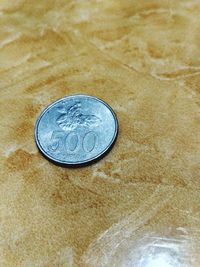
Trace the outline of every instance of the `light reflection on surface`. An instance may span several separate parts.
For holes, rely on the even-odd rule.
[[[181,260],[182,255],[181,255],[183,248],[184,243],[179,240],[175,240],[175,242],[169,239],[156,239],[156,238],[150,242],[143,251],[143,252],[139,261],[138,267],[182,267]]]
[[[178,260],[174,258],[169,255],[168,255],[164,253],[159,253],[161,254],[149,256],[146,260],[144,260],[142,264],[138,265],[141,267],[178,267],[182,266],[176,261]]]
[[[172,261],[165,256],[167,255],[162,255],[162,254],[157,257],[152,259],[151,259],[146,263],[145,263],[144,267],[162,267],[160,266],[165,267],[171,267],[176,266],[170,262],[168,261]]]
[[[127,250],[127,254],[124,258],[122,266],[125,267],[129,266],[140,267],[196,267],[192,259],[193,255],[191,248],[192,245],[190,236],[183,233],[179,231],[171,234],[173,236],[167,235],[160,236],[152,233],[144,236],[139,240],[136,247],[134,243],[132,249]]]
[[[142,236],[136,242],[130,239],[124,243],[125,247],[120,249],[121,254],[116,261],[116,266],[123,267],[200,267],[197,249],[199,252],[200,247],[198,242],[199,238],[199,231],[183,228],[169,228],[161,230],[164,233],[149,233]]]
[[[154,232],[148,231],[141,233],[140,236],[135,238],[135,233],[129,232],[125,235],[123,231],[116,231],[117,234],[122,235],[121,241],[119,237],[115,238],[112,237],[117,235],[108,235],[111,239],[110,246],[111,250],[108,250],[108,239],[106,239],[105,245],[101,247],[99,251],[103,252],[99,258],[94,258],[94,262],[92,257],[90,255],[88,263],[93,263],[86,266],[111,267],[109,266],[122,267],[200,267],[199,262],[200,241],[199,234],[199,230],[180,227],[178,228],[168,227],[170,228],[162,228],[158,231]],[[103,250],[106,246],[107,250]]]

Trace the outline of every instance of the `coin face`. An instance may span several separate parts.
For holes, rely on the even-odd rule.
[[[116,139],[118,131],[118,124],[116,116],[110,106],[100,99],[91,96],[83,95],[74,95],[72,96],[68,96],[58,100],[47,107],[40,115],[36,123],[35,132],[35,137],[36,143],[41,152],[50,160],[57,164],[68,165],[81,165],[90,163],[100,158],[108,152]]]

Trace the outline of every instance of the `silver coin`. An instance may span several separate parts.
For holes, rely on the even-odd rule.
[[[35,132],[35,137],[36,143],[41,152],[50,160],[57,164],[74,166],[87,164],[91,162],[95,161],[105,155],[110,150],[116,139],[118,131],[118,122],[115,114],[110,106],[106,103],[98,98],[86,95],[75,95],[71,96],[68,96],[58,100],[47,107],[40,115],[36,123]]]

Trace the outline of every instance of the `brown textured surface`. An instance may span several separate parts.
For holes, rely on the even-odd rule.
[[[156,267],[200,267],[200,115],[199,111],[200,55],[200,4],[198,0],[182,1],[122,1],[117,0],[101,1],[56,1],[0,0],[0,132],[1,136],[0,151],[0,267],[13,267],[115,266]],[[108,156],[96,164],[82,169],[65,169],[53,165],[42,157],[35,146],[33,132],[35,121],[41,110],[52,101],[69,94],[84,93],[94,95],[108,102],[117,113],[120,125],[120,133],[116,144]]]

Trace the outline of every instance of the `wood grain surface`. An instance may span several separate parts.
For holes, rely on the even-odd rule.
[[[200,30],[200,0],[143,0],[139,1],[133,0],[50,0],[46,1],[14,0],[0,0],[0,167],[0,267],[146,267],[200,267],[200,261]],[[97,163],[81,169],[69,169],[56,166],[49,162],[39,153],[34,141],[34,126],[38,115],[48,104],[61,97],[75,93],[89,94],[103,99],[113,107],[119,119],[120,131],[116,144],[110,153],[103,159]]]

